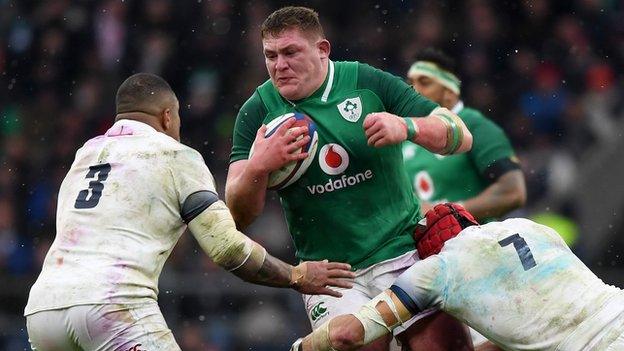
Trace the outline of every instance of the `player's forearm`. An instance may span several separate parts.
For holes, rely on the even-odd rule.
[[[245,235],[237,230],[231,214],[227,206],[221,201],[217,201],[204,210],[188,223],[188,228],[195,237],[205,253],[218,265],[229,271],[241,266],[244,262],[250,258],[264,259],[264,255],[258,247],[258,245]],[[261,261],[257,266],[257,270],[261,266]]]
[[[260,267],[257,271],[246,269],[240,269],[234,270],[231,272],[247,282],[268,286],[284,288],[288,287],[292,287],[292,272],[294,267],[266,253],[266,255]]]
[[[500,217],[524,205],[526,201],[526,191],[524,177],[521,170],[513,170],[504,174],[500,177],[477,196],[463,202],[464,207],[479,220]]]
[[[205,252],[216,264],[229,271],[246,281],[258,284],[276,287],[291,287],[292,283],[294,267],[268,254],[264,248],[237,230],[228,209],[223,202],[218,201],[193,219],[189,224],[189,228]]]
[[[243,161],[245,162],[236,176],[232,177],[228,176],[225,193],[226,202],[229,207],[238,229],[243,230],[249,226],[262,212],[264,207],[268,180],[268,173],[257,167],[247,161]]]
[[[410,118],[415,125],[416,131],[415,135],[410,141],[420,145],[432,152],[440,154],[456,154],[466,152],[470,150],[472,146],[472,135],[461,119],[454,113],[446,109],[436,109],[429,116],[421,118]]]

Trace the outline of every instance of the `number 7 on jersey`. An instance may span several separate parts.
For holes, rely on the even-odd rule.
[[[525,271],[529,270],[537,265],[530,249],[525,240],[518,234],[514,234],[503,239],[498,242],[501,247],[504,247],[508,245],[513,243],[515,249],[517,253]]]

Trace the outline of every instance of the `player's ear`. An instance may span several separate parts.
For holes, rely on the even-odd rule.
[[[321,40],[317,42],[317,47],[319,51],[321,59],[322,58],[328,58],[330,54],[331,48],[330,42],[329,41],[325,39],[321,39]]]
[[[163,109],[161,113],[161,123],[164,130],[166,131],[171,129],[173,125],[173,120],[172,109],[168,107],[164,109]]]

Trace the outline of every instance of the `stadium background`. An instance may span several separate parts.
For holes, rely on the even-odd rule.
[[[267,78],[260,46],[259,23],[283,2],[208,0],[12,1],[0,0],[0,317],[0,350],[27,350],[27,341],[22,314],[29,288],[39,272],[42,260],[54,236],[56,192],[78,146],[113,124],[115,89],[126,76],[139,71],[154,72],[169,81],[181,100],[182,141],[202,152],[223,193],[233,124],[238,109],[256,86]],[[503,126],[516,148],[527,178],[528,206],[512,215],[535,217],[560,229],[580,256],[606,281],[624,286],[624,270],[622,228],[624,161],[623,155],[624,105],[621,76],[624,62],[624,16],[622,3],[616,0],[532,1],[387,1],[303,1],[320,12],[334,60],[358,60],[403,76],[417,50],[430,45],[445,49],[457,59],[461,73],[464,100]],[[178,244],[161,277],[159,303],[183,350],[282,350],[309,328],[299,295],[294,292],[248,285],[214,267],[188,234]],[[294,253],[275,195],[249,233],[277,256],[292,262]]]

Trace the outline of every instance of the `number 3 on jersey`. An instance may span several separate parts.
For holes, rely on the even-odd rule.
[[[525,271],[529,270],[537,265],[531,251],[526,242],[519,234],[514,234],[503,239],[498,242],[501,247],[504,247],[508,245],[513,243],[515,249],[517,253]]]
[[[74,208],[81,209],[94,208],[98,204],[104,188],[103,182],[106,180],[111,169],[110,163],[106,163],[88,167],[90,168],[85,178],[88,179],[95,178],[97,173],[97,179],[90,181],[88,189],[81,190],[76,198]],[[91,196],[87,199],[87,198],[91,192]]]

